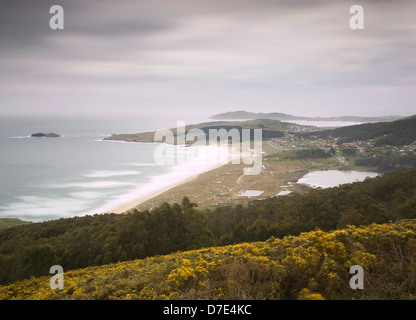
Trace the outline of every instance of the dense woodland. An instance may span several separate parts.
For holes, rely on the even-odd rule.
[[[359,226],[374,223],[384,223],[406,218],[416,218],[416,169],[391,173],[364,181],[328,189],[313,190],[304,195],[296,194],[250,202],[247,206],[218,207],[214,210],[198,210],[197,206],[185,197],[181,204],[163,204],[150,212],[133,211],[127,214],[106,214],[62,219],[14,227],[0,232],[0,285],[31,277],[48,274],[50,266],[58,264],[68,270],[171,253],[179,251],[246,242],[267,240],[272,237],[279,238],[317,229],[328,231],[351,225]]]

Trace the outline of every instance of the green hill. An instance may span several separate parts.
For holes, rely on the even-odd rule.
[[[20,219],[16,218],[0,218],[0,230],[3,229],[7,229],[16,226],[28,224],[33,223],[29,221],[24,221]]]
[[[314,231],[280,239],[271,238],[263,242],[244,243],[221,247],[213,247],[130,261],[64,272],[64,289],[52,290],[49,286],[50,277],[33,278],[5,286],[0,286],[0,299],[180,299],[252,299],[256,300],[273,299],[384,299],[416,299],[416,220],[403,220],[398,222],[378,225],[374,224],[363,227],[350,227],[332,232]],[[353,290],[349,285],[352,276],[349,272],[352,265],[360,265],[364,270],[364,290]]]
[[[376,146],[388,145],[401,146],[410,144],[416,141],[416,117],[411,117],[391,122],[385,122],[364,124],[344,127],[328,130],[299,134],[301,137],[312,137],[323,138],[331,136],[339,138],[339,143],[358,141],[358,140],[362,141],[374,139]]]
[[[209,135],[209,129],[216,130],[224,129],[228,132],[232,129],[238,130],[241,139],[242,137],[242,130],[247,129],[252,130],[262,128],[262,136],[263,140],[274,138],[283,137],[293,125],[276,120],[258,119],[260,120],[238,121],[214,121],[191,125],[186,125],[185,130],[186,135],[191,129],[201,129],[205,135],[208,141]],[[155,131],[150,132],[135,133],[123,134],[113,134],[110,136],[103,139],[105,140],[119,140],[131,142],[155,142]],[[174,136],[175,142],[176,144],[177,132],[177,128],[172,128],[170,129]],[[251,139],[255,136],[251,130],[250,134]],[[192,143],[192,141],[186,141],[186,143]]]

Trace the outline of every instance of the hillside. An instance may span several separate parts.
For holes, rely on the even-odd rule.
[[[302,234],[296,237],[290,236],[279,239],[272,238],[263,242],[244,243],[228,246],[207,248],[137,260],[64,272],[64,289],[52,290],[49,286],[49,277],[33,278],[6,286],[0,286],[0,299],[200,299],[251,299],[255,300],[274,299],[384,299],[414,299],[416,292],[416,276],[415,272],[416,250],[416,220],[403,220],[398,222],[379,225],[375,224],[364,227],[350,227],[332,232],[314,231]],[[351,276],[348,271],[352,265],[361,265],[364,270],[364,290],[352,290],[349,285]]]
[[[231,119],[235,120],[240,119],[244,120],[253,119],[251,120],[260,119],[267,119],[284,121],[291,120],[298,120],[321,121],[341,121],[364,122],[385,122],[397,120],[403,117],[392,115],[393,116],[371,117],[349,116],[327,117],[315,117],[297,116],[281,113],[276,112],[270,113],[257,113],[242,111],[235,111],[233,112],[227,112],[219,114],[214,115],[209,118],[214,119],[219,119],[226,120]]]
[[[0,230],[10,228],[16,226],[28,224],[33,223],[29,221],[24,221],[20,219],[16,218],[0,218]]]
[[[374,139],[376,146],[388,145],[401,146],[410,144],[416,141],[416,117],[411,117],[386,123],[387,122],[364,124],[344,127],[316,132],[304,133],[299,135],[305,138],[311,137],[324,138],[330,136],[339,138],[339,143],[349,142],[361,140],[367,140]]]
[[[277,120],[257,119],[259,120],[239,121],[219,121],[207,122],[190,125],[186,125],[185,134],[186,134],[193,129],[201,129],[206,136],[207,140],[208,140],[210,129],[217,130],[224,129],[228,131],[231,129],[236,129],[239,131],[240,137],[243,137],[241,133],[243,129],[262,129],[262,134],[263,140],[280,137],[284,136],[286,132],[297,131],[309,131],[313,129],[295,124],[285,123]],[[150,132],[123,134],[113,134],[110,136],[103,139],[105,140],[120,140],[132,142],[155,142],[154,138],[155,136],[155,131]],[[172,128],[170,129],[174,136],[176,144],[177,128]],[[250,132],[250,138],[254,136],[252,132]],[[191,141],[185,141],[188,143]]]

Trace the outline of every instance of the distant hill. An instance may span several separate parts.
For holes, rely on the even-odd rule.
[[[205,133],[208,139],[210,129],[217,130],[224,129],[228,131],[232,129],[237,129],[239,132],[241,138],[242,136],[242,129],[262,129],[262,136],[263,140],[274,138],[283,137],[285,131],[289,131],[289,128],[294,125],[275,120],[267,119],[257,119],[259,120],[241,121],[218,121],[208,122],[192,125],[187,125],[185,133],[193,129],[200,129]],[[114,140],[134,142],[155,142],[155,131],[147,132],[128,134],[113,134],[110,136],[103,139],[105,140]],[[177,137],[176,128],[171,128],[172,133]],[[251,133],[251,137],[253,137],[253,133]]]
[[[351,142],[361,140],[366,140],[375,139],[375,146],[388,145],[401,146],[410,144],[416,141],[416,116],[412,116],[404,119],[398,120],[391,122],[370,123],[344,127],[316,132],[301,134],[304,137],[317,137],[324,138],[330,136],[340,138],[339,142]]]
[[[342,121],[365,122],[388,122],[398,120],[404,117],[394,115],[390,116],[374,117],[345,116],[333,117],[313,117],[295,116],[287,114],[275,112],[273,113],[257,113],[242,111],[234,111],[214,115],[209,118],[214,119],[232,119],[236,120],[241,119],[247,120],[264,119],[278,120],[282,121],[289,120],[298,120],[321,121]]]
[[[0,230],[3,229],[7,229],[16,226],[28,224],[33,223],[29,221],[24,221],[17,218],[0,218]]]

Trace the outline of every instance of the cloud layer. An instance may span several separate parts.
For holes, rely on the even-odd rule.
[[[1,112],[67,112],[126,112],[144,113],[159,110],[174,117],[193,112],[206,115],[230,110],[271,111],[310,115],[334,115],[349,114],[360,115],[413,114],[416,95],[416,21],[414,17],[416,2],[405,0],[394,1],[363,1],[365,20],[365,30],[350,30],[349,25],[351,3],[347,1],[336,2],[327,0],[312,1],[252,0],[203,1],[199,0],[144,0],[126,1],[94,0],[88,1],[74,0],[70,2],[42,0],[36,2],[24,0],[0,0],[0,92]],[[65,12],[65,30],[53,31],[49,28],[49,8],[54,4],[61,4]]]

